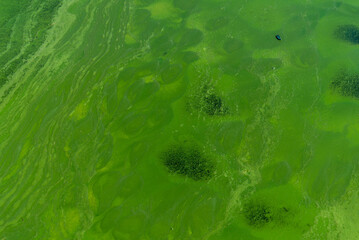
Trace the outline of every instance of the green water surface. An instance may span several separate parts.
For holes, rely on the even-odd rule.
[[[7,240],[293,240],[359,239],[359,178],[357,165],[359,151],[359,2],[351,0],[115,0],[0,0],[0,240]],[[282,37],[280,41],[274,37],[278,34]]]

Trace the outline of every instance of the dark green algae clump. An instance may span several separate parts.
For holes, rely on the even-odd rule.
[[[277,206],[272,204],[269,204],[262,200],[255,199],[251,199],[244,204],[243,208],[242,213],[248,225],[254,228],[260,228],[268,226],[266,225],[277,226],[282,226],[291,221],[291,218],[294,217],[292,210],[286,206],[280,205]]]
[[[205,85],[201,87],[188,98],[187,101],[186,106],[187,104],[187,110],[190,112],[196,112],[204,114],[211,117],[214,116],[223,116],[228,114],[229,113],[229,109],[228,108],[223,101],[222,97],[215,93],[212,87],[206,84]]]
[[[273,213],[271,208],[262,203],[248,202],[250,203],[245,204],[243,211],[244,216],[247,221],[248,224],[254,227],[262,227],[273,220],[273,216],[272,215]]]
[[[331,83],[331,86],[333,90],[344,96],[359,98],[359,74],[357,73],[352,73],[345,71],[340,71],[340,72],[336,74],[336,75]]]
[[[334,31],[334,35],[339,39],[355,44],[359,44],[359,27],[355,25],[351,24],[347,24],[343,25],[339,25]]]
[[[161,153],[160,157],[164,165],[170,173],[178,174],[192,179],[197,181],[200,180],[207,180],[213,176],[214,168],[214,163],[202,153],[199,150],[196,146],[171,145],[168,149]]]
[[[205,96],[204,96],[203,100],[205,104],[204,103],[203,109],[206,114],[211,116],[214,115],[222,114],[224,113],[222,99],[218,96],[212,93]]]

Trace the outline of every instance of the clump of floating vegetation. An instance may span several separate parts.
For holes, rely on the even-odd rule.
[[[222,100],[221,98],[213,93],[209,93],[203,97],[203,110],[206,114],[211,116],[214,115],[223,114],[224,112]]]
[[[196,112],[202,113],[209,116],[218,116],[225,115],[228,113],[228,109],[225,105],[222,98],[214,91],[213,87],[211,87],[207,84],[201,86],[199,90],[195,92],[188,98],[187,103],[187,107],[188,111],[192,112]]]
[[[163,163],[166,167],[170,173],[178,174],[187,177],[191,178],[196,181],[201,180],[205,180],[211,178],[213,174],[214,170],[214,163],[202,153],[198,149],[196,146],[173,145],[161,153],[161,159]]]
[[[248,223],[250,225],[254,227],[262,227],[273,220],[273,216],[272,215],[273,213],[271,208],[262,203],[257,203],[252,201],[247,203],[244,206],[243,212],[244,216]]]
[[[339,39],[355,44],[359,44],[359,27],[355,25],[351,24],[348,24],[344,25],[339,25],[334,31],[334,35]]]
[[[357,73],[351,73],[347,71],[341,70],[343,71],[338,72],[331,83],[331,86],[333,90],[344,96],[359,98],[359,74]]]
[[[281,225],[285,224],[289,222],[291,215],[293,218],[293,214],[290,209],[281,205],[279,206],[273,206],[271,203],[270,205],[261,200],[256,199],[252,199],[247,202],[244,205],[242,213],[248,225],[257,228],[261,228],[266,226],[270,224]]]

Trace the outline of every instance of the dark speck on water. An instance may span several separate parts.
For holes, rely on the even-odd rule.
[[[281,40],[281,37],[278,35],[275,36],[277,40]]]

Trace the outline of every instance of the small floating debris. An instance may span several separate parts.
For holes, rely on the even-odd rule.
[[[277,40],[281,40],[281,39],[280,35],[277,35],[275,36]]]

